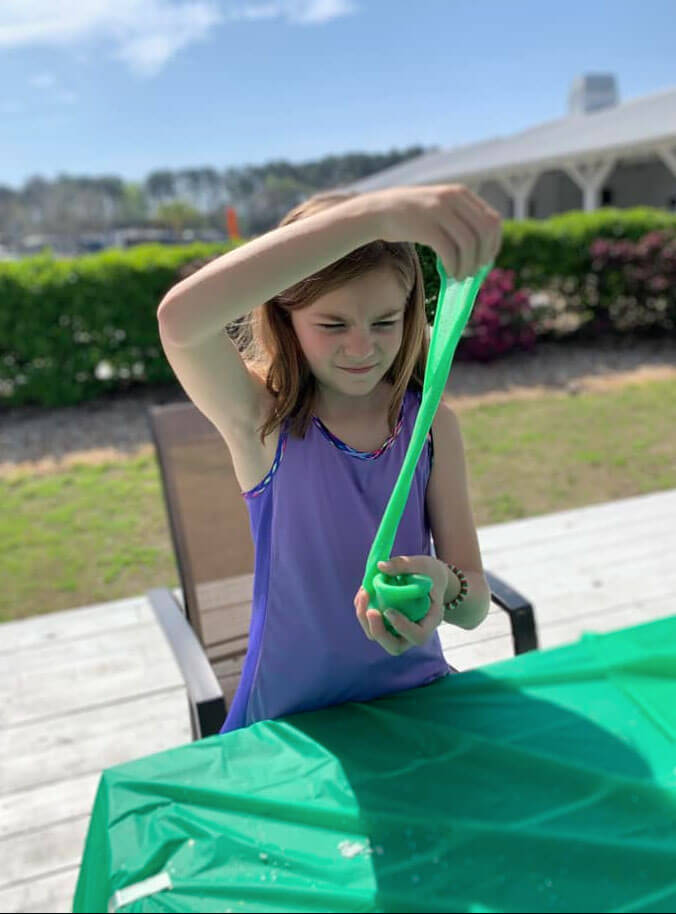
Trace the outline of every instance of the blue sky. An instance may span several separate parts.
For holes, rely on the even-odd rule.
[[[622,100],[676,86],[675,7],[673,0],[547,3],[537,0],[232,0],[0,0],[0,183],[18,189],[29,176],[116,174],[128,180],[141,180],[154,169],[211,166],[219,170],[283,158],[298,162],[351,151],[383,152],[416,144],[448,147],[508,133],[565,115],[569,86],[576,75],[587,72],[616,73]]]

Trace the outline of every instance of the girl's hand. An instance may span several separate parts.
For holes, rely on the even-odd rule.
[[[404,615],[393,610],[386,610],[387,619],[399,634],[394,635],[387,631],[380,610],[368,609],[369,594],[360,586],[354,600],[357,617],[367,637],[371,640],[375,640],[390,654],[397,655],[426,642],[443,620],[443,602],[448,582],[448,567],[438,559],[431,556],[421,555],[411,557],[403,556],[392,558],[387,562],[378,564],[378,570],[391,575],[420,573],[429,576],[433,581],[433,586],[429,594],[430,606],[426,615],[417,623],[412,622]]]
[[[357,199],[359,204],[365,205],[376,215],[380,228],[379,237],[388,242],[414,242],[431,247],[439,256],[448,275],[459,281],[475,274],[479,268],[495,260],[501,245],[501,215],[462,184],[442,184],[437,185],[403,186],[370,192]]]

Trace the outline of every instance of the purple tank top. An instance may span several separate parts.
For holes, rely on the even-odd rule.
[[[431,682],[449,672],[437,632],[424,644],[395,657],[366,637],[356,617],[353,600],[363,578],[366,559],[386,505],[402,465],[420,403],[420,392],[407,390],[393,435],[374,453],[357,452],[338,439],[314,416],[304,439],[289,434],[287,420],[281,428],[277,452],[270,471],[255,488],[242,494],[248,507],[255,552],[252,614],[248,648],[239,685],[220,733],[225,733],[264,720],[350,701],[364,701]],[[391,555],[431,555],[429,521],[425,505],[425,494],[431,468],[432,444],[430,434],[416,469]]]

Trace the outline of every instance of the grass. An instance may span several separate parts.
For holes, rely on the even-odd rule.
[[[479,526],[588,505],[676,487],[676,380],[631,385],[602,393],[546,396],[540,399],[474,407],[460,414],[476,521]]]
[[[544,396],[540,399],[476,406],[460,412],[476,523],[482,526],[676,487],[676,380],[636,384],[605,392]],[[142,593],[154,586],[179,586],[155,456],[142,456],[95,465],[76,465],[43,477],[22,473],[0,479],[0,498],[5,509],[0,515],[0,581],[0,621],[114,600]]]

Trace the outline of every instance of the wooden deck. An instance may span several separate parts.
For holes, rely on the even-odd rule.
[[[190,741],[186,693],[177,666],[144,596],[126,599],[0,625],[0,654],[3,672],[0,699],[0,911],[69,912],[93,800],[102,769]],[[676,613],[676,490],[482,528],[479,534],[485,565],[527,595],[534,602],[541,646],[546,648],[574,641],[585,631],[607,631]],[[479,628],[471,633],[443,625],[442,639],[449,662],[462,669],[511,656],[507,616],[496,608]]]

